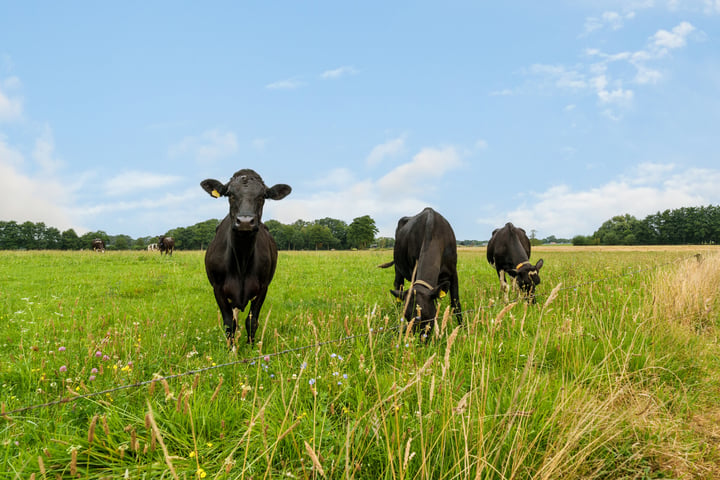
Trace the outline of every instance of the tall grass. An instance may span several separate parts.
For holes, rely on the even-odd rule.
[[[537,305],[502,297],[496,276],[479,249],[460,251],[461,299],[466,309],[463,327],[458,327],[443,300],[438,327],[428,342],[406,331],[390,294],[393,273],[374,268],[391,257],[391,252],[283,252],[261,319],[259,342],[234,355],[227,350],[199,252],[178,252],[172,259],[143,254],[0,253],[0,277],[9,279],[2,284],[0,375],[4,411],[197,369],[203,372],[15,414],[5,419],[0,436],[8,478],[278,478],[654,478],[658,477],[709,478],[720,475],[717,421],[720,416],[717,331],[718,256],[709,249],[700,264],[686,251],[546,251]]]

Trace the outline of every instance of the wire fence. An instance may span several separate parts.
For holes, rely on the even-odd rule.
[[[11,416],[38,409],[45,408],[114,393],[120,391],[139,388],[160,382],[202,374],[206,372],[268,359],[302,351],[319,348],[361,338],[367,338],[374,334],[386,334],[397,332],[404,324],[400,323],[391,327],[370,328],[368,332],[348,335],[338,338],[255,356],[224,363],[164,376],[156,375],[151,379],[84,394],[69,390],[72,396],[64,397],[53,401],[21,407],[6,411],[4,401],[0,407],[0,416],[6,420],[12,420]],[[601,283],[615,279],[654,271],[664,267],[686,261],[694,257],[699,261],[703,260],[701,254],[695,254],[628,272],[593,279],[558,289],[556,293],[576,289],[583,286]],[[496,307],[504,307],[516,301],[507,299],[503,301],[468,310],[463,310],[461,314],[468,314]],[[525,297],[528,301],[545,296],[543,294],[536,294]]]

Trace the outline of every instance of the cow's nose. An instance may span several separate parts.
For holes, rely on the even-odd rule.
[[[256,228],[256,217],[249,215],[237,215],[235,222],[235,227],[242,230],[251,230]]]

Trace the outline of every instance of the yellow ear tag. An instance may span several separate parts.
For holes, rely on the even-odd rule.
[[[396,297],[396,302],[399,303],[401,302],[401,299],[398,297]]]
[[[441,290],[439,294],[439,298],[444,298],[446,296],[446,292]]]
[[[213,189],[211,193],[212,196],[216,198],[219,198],[221,196],[219,192],[215,189]]]
[[[524,261],[523,263],[521,263],[516,266],[516,270],[518,270],[524,265]]]

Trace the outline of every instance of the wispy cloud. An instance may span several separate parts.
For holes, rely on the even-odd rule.
[[[404,150],[405,144],[405,135],[389,140],[374,147],[366,159],[366,164],[370,166],[374,166],[379,164],[389,157],[400,153]]]
[[[265,88],[269,90],[292,90],[300,88],[306,85],[305,83],[299,80],[291,78],[292,79],[279,80],[265,85]]]
[[[311,220],[328,216],[349,221],[358,216],[369,215],[375,220],[381,235],[392,236],[399,217],[416,213],[430,205],[429,201],[447,173],[463,165],[461,155],[456,147],[450,146],[441,148],[431,147],[423,148],[408,161],[387,171],[381,177],[357,179],[349,169],[336,169],[313,184],[310,195],[290,197],[276,208],[274,202],[266,202],[266,217],[276,219],[284,223],[292,223],[298,219]]]
[[[105,193],[112,196],[127,194],[136,191],[158,191],[167,186],[176,183],[182,178],[174,175],[165,175],[142,171],[128,171],[117,175],[105,182]]]
[[[320,76],[323,79],[336,79],[345,76],[358,74],[358,70],[352,66],[342,66],[335,69],[323,71]]]
[[[631,11],[624,13],[620,13],[613,11],[605,11],[599,16],[593,16],[586,18],[583,34],[588,35],[587,34],[606,28],[610,30],[618,30],[622,28],[627,20],[632,20],[635,16],[635,12]]]
[[[682,21],[670,30],[660,29],[650,36],[642,49],[607,53],[598,48],[585,48],[584,55],[588,61],[571,65],[534,63],[525,71],[529,78],[534,79],[536,87],[546,89],[557,89],[572,94],[581,94],[594,93],[602,112],[610,118],[620,119],[619,112],[632,105],[637,90],[640,86],[653,84],[661,81],[664,74],[655,66],[673,51],[685,47],[696,28],[688,22]],[[607,14],[603,18],[608,21],[623,18],[632,18],[628,13],[624,16]]]
[[[176,144],[172,145],[169,149],[169,155],[173,157],[184,155],[190,155],[200,162],[208,162],[235,154],[238,150],[238,142],[235,133],[215,129],[206,131],[197,136],[190,136],[186,137]]]
[[[0,122],[10,122],[18,119],[22,117],[23,109],[23,100],[17,91],[20,87],[20,80],[16,77],[8,77],[0,82]]]

